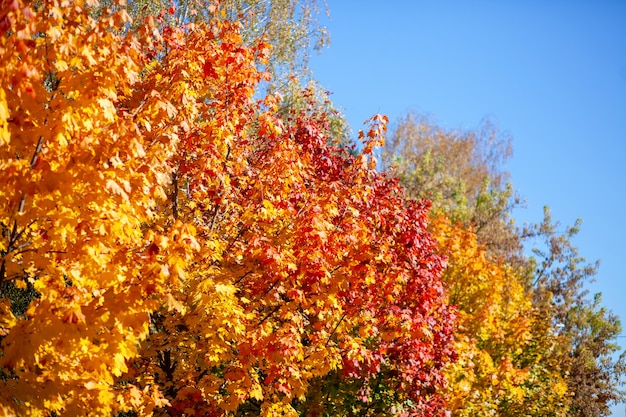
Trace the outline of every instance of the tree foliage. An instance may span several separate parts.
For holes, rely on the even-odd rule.
[[[590,300],[587,296],[586,285],[596,278],[600,262],[589,264],[578,252],[578,248],[571,242],[579,231],[582,221],[578,220],[574,225],[561,231],[561,225],[553,220],[549,208],[545,207],[543,221],[531,228],[527,228],[523,233],[536,242],[532,264],[535,268],[533,287],[534,304],[548,327],[554,328],[561,342],[560,347],[552,351],[559,369],[567,376],[568,388],[571,395],[569,416],[603,416],[610,415],[609,405],[624,399],[624,394],[619,385],[626,372],[624,355],[614,359],[620,348],[614,339],[622,332],[619,318],[601,305],[601,294],[597,294]]]
[[[330,43],[330,38],[327,28],[319,22],[320,15],[330,15],[325,1],[313,0],[227,0],[211,1],[187,0],[176,2],[165,0],[150,1],[136,0],[126,3],[104,0],[93,9],[97,16],[105,8],[124,8],[135,22],[124,29],[137,28],[143,19],[150,16],[159,19],[159,27],[179,27],[190,22],[194,23],[207,22],[218,19],[241,22],[240,34],[245,45],[251,47],[259,42],[271,40],[273,47],[269,53],[271,58],[262,64],[273,77],[269,82],[270,90],[285,90],[294,76],[301,81],[310,78],[309,59],[312,52],[319,52]]]
[[[453,223],[443,214],[438,214],[433,221],[432,227],[442,249],[448,258],[449,265],[444,274],[444,278],[449,287],[450,303],[459,308],[459,326],[455,339],[459,360],[447,368],[449,384],[448,402],[453,415],[458,416],[493,415],[514,416],[523,414],[535,415],[532,411],[540,403],[540,415],[563,415],[564,404],[561,400],[567,392],[567,385],[561,375],[545,368],[544,358],[531,352],[537,348],[539,333],[534,332],[535,320],[531,297],[517,271],[510,266],[489,256],[486,247],[479,244],[476,234],[459,223]],[[537,380],[539,374],[549,374],[548,378]]]
[[[372,154],[387,126],[383,116],[373,118],[358,156],[328,145],[331,120],[322,107],[280,113],[277,95],[256,101],[254,94],[266,75],[258,69],[272,52],[265,42],[245,43],[240,32],[241,23],[220,19],[177,26],[159,25],[158,16],[134,24],[125,7],[102,8],[94,15],[96,4],[53,0],[29,4],[18,1],[1,4],[0,21],[5,34],[0,38],[0,182],[1,269],[0,332],[0,415],[108,415],[119,413],[142,415],[320,415],[311,399],[339,384],[347,395],[322,406],[346,415],[376,413],[403,415],[443,415],[443,368],[454,356],[451,343],[455,312],[447,306],[441,274],[445,263],[428,228],[429,203],[406,201],[397,181],[375,171]],[[376,396],[383,384],[387,393],[382,400]]]
[[[382,163],[401,178],[376,171],[375,148],[382,145],[388,119],[382,115],[371,118],[359,151],[346,147],[346,124],[318,85],[302,89],[304,77],[283,77],[282,93],[262,94],[273,70],[297,74],[310,33],[315,2],[282,1],[163,4],[16,0],[0,3],[0,271],[0,415],[48,416],[63,415],[343,416],[608,415],[608,404],[624,398],[618,387],[625,370],[623,360],[613,361],[620,321],[602,306],[600,295],[590,300],[584,289],[598,268],[585,262],[572,242],[579,224],[562,232],[547,210],[543,223],[520,230],[514,227],[510,210],[518,201],[500,164],[510,155],[510,140],[487,122],[476,132],[446,130],[413,114],[400,121],[386,143]],[[522,249],[529,239],[540,243],[531,258]]]

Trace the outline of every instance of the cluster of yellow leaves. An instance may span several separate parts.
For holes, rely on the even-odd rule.
[[[139,342],[149,334],[149,317],[180,273],[174,256],[160,258],[150,256],[149,245],[177,246],[187,234],[182,225],[155,231],[151,237],[142,232],[144,225],[153,221],[154,213],[170,182],[168,160],[176,144],[176,131],[168,127],[167,111],[156,112],[155,107],[167,107],[167,102],[157,97],[148,98],[130,112],[123,109],[136,90],[142,65],[139,45],[133,38],[120,36],[116,28],[129,21],[124,11],[94,20],[77,1],[46,1],[31,5],[16,1],[1,12],[12,20],[11,34],[0,37],[0,112],[2,139],[0,146],[0,213],[2,268],[0,280],[24,288],[29,281],[39,294],[19,321],[11,320],[7,299],[2,300],[3,339],[0,366],[4,371],[0,399],[12,415],[39,415],[54,411],[60,414],[79,415],[87,409],[98,415],[112,414],[126,401],[139,402],[149,409],[161,403],[161,394],[149,388],[140,392],[131,384],[115,387],[114,380],[127,371],[127,360],[137,355]],[[149,110],[157,138],[144,135],[139,119]]]
[[[486,248],[478,244],[476,234],[459,224],[453,224],[443,213],[433,216],[432,229],[442,250],[448,257],[448,266],[443,276],[449,286],[450,303],[459,308],[459,326],[457,330],[455,347],[459,357],[456,363],[448,365],[447,374],[449,383],[448,402],[454,416],[497,415],[535,415],[535,411],[557,415],[561,415],[566,397],[567,386],[559,374],[552,374],[545,367],[545,358],[541,358],[541,352],[545,352],[545,341],[538,340],[545,332],[538,331],[537,327],[543,320],[537,317],[532,305],[531,295],[524,289],[521,274],[503,262],[489,256]]]

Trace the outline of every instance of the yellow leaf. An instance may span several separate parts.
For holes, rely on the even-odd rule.
[[[5,299],[0,300],[0,336],[3,336],[7,334],[9,329],[15,326],[17,322],[15,317],[12,312],[10,307],[10,303]]]
[[[47,30],[46,34],[52,43],[53,42],[60,38],[62,34],[60,27],[56,26],[52,26]]]
[[[170,293],[168,294],[167,295],[167,306],[169,311],[175,310],[176,311],[182,314],[184,314],[185,310],[184,306]]]
[[[105,98],[99,98],[101,99],[97,99],[98,104],[99,104],[103,111],[101,114],[107,121],[113,121],[115,118],[116,112],[114,104],[109,99]]]
[[[56,139],[59,144],[59,145],[64,147],[68,146],[68,142],[66,138],[63,133],[59,133],[56,138]]]
[[[232,296],[235,294],[236,290],[235,286],[229,285],[225,285],[220,283],[216,283],[218,284],[215,284],[215,291],[219,294],[221,294],[227,296]]]
[[[57,71],[60,72],[67,71],[69,68],[69,66],[67,62],[63,60],[59,59],[54,63],[54,64]]]
[[[123,373],[128,371],[125,358],[121,353],[116,353],[114,356],[113,361],[113,365],[114,365],[111,372],[116,376],[120,377]]]
[[[8,125],[7,121],[9,118],[9,112],[6,100],[6,95],[4,89],[0,87],[0,146],[4,145],[8,145],[10,141],[10,135],[8,129]]]
[[[255,399],[261,401],[263,400],[263,392],[262,388],[260,384],[255,384],[250,388],[249,392],[250,398]]]
[[[127,193],[114,181],[110,179],[106,181],[106,189],[110,191],[111,193],[119,195],[127,202],[129,201],[129,198]]]

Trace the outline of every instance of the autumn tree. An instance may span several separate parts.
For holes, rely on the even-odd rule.
[[[187,22],[205,22],[216,19],[222,19],[242,22],[240,33],[244,44],[252,46],[263,40],[272,44],[268,59],[262,65],[266,78],[262,83],[264,92],[279,92],[282,97],[279,108],[284,117],[291,111],[303,111],[314,104],[327,112],[330,122],[329,142],[346,147],[354,145],[350,130],[344,115],[328,98],[329,94],[319,82],[315,80],[309,67],[309,59],[312,53],[319,53],[330,43],[330,37],[326,28],[319,21],[320,16],[324,14],[329,15],[329,9],[324,1],[312,0],[274,0],[270,1],[248,0],[221,0],[219,10],[216,6],[192,0],[174,3],[167,1],[148,2],[142,0],[123,5],[134,20],[140,20],[148,16],[153,16],[161,27],[175,27]],[[105,1],[96,8],[96,15],[106,6],[112,6]]]
[[[0,99],[2,180],[5,185],[0,196],[2,239],[0,244],[2,284],[27,291],[33,288],[36,294],[25,311],[18,311],[12,298],[2,298],[1,392],[3,415],[36,415],[62,412],[73,416],[86,413],[109,414],[132,398],[144,413],[164,402],[160,393],[153,384],[140,393],[132,384],[114,387],[114,380],[127,370],[127,360],[137,355],[139,342],[148,335],[148,315],[159,306],[176,276],[174,256],[159,263],[147,261],[145,229],[171,182],[168,159],[176,147],[176,128],[169,123],[176,109],[156,95],[147,98],[130,113],[126,105],[140,80],[145,61],[135,38],[118,36],[114,29],[130,21],[123,11],[95,20],[87,15],[78,3],[41,2],[33,5],[15,2],[2,4],[0,52],[2,59]],[[174,254],[178,247],[183,258],[193,240],[180,223],[151,238],[157,241],[175,236],[171,247]],[[138,133],[148,130],[152,120],[157,140]],[[154,113],[146,118],[143,109]]]
[[[246,43],[240,34],[241,23],[221,18],[180,27],[163,25],[152,15],[134,26],[126,8],[116,6],[93,13],[96,3],[46,1],[29,4],[16,0],[0,9],[0,57],[0,153],[1,207],[0,394],[1,415],[110,415],[120,412],[139,415],[317,415],[314,399],[333,382],[341,383],[349,397],[336,397],[322,407],[349,415],[355,411],[396,415],[443,415],[443,367],[455,356],[450,346],[455,314],[447,305],[441,274],[445,263],[428,228],[428,202],[408,202],[396,181],[375,171],[372,155],[387,126],[384,116],[373,117],[359,156],[328,145],[331,120],[322,105],[283,113],[276,94],[257,101],[255,94],[266,74],[259,70],[272,50],[265,42]],[[387,388],[384,399],[374,398],[381,383]],[[16,307],[16,290],[24,304]]]
[[[449,383],[448,402],[453,416],[491,415],[514,416],[524,413],[528,415],[565,415],[567,384],[563,377],[546,366],[541,356],[529,354],[536,348],[538,341],[534,332],[535,322],[531,296],[527,291],[518,271],[489,255],[486,247],[478,243],[477,235],[460,223],[451,221],[444,213],[437,213],[433,219],[432,228],[442,250],[448,257],[448,266],[444,274],[444,278],[449,287],[449,302],[459,308],[459,326],[455,338],[455,347],[459,356],[458,362],[448,365],[447,374]],[[538,375],[547,375],[548,378],[538,379]]]

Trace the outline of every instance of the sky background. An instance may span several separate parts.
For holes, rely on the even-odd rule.
[[[411,110],[430,115],[443,127],[474,129],[486,116],[513,137],[514,154],[505,167],[510,172],[513,186],[526,199],[526,207],[513,212],[518,224],[542,221],[544,205],[550,206],[554,220],[570,226],[578,217],[583,219],[582,230],[573,242],[588,261],[601,260],[597,282],[590,287],[591,293],[602,292],[604,305],[619,315],[626,324],[626,178],[626,1],[470,1],[435,1],[409,0],[367,1],[328,0],[331,17],[323,20],[331,35],[331,46],[312,59],[313,76],[332,93],[332,101],[343,110],[354,131],[360,129],[364,121],[376,113],[387,114],[391,123]],[[626,416],[626,403],[613,407],[613,416]],[[620,338],[621,345],[626,347],[626,338]]]

